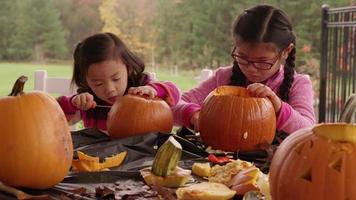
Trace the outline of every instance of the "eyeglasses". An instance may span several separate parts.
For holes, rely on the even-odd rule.
[[[233,50],[231,53],[232,58],[240,65],[245,66],[249,66],[247,65],[251,64],[257,69],[263,70],[267,70],[271,69],[276,62],[280,56],[282,52],[281,50],[274,58],[273,57],[270,61],[266,62],[252,61],[246,59],[241,56],[234,53],[236,49],[236,47],[235,46]]]

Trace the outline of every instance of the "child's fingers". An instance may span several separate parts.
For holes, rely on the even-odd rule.
[[[248,89],[251,94],[256,97],[260,97],[262,98],[267,97],[271,97],[276,94],[267,86],[263,84],[257,83],[249,85],[247,89]]]
[[[247,88],[251,94],[252,95],[258,97],[262,97],[262,98],[266,97],[270,100],[274,107],[277,114],[279,112],[281,105],[281,101],[278,97],[268,86],[259,83],[255,83],[250,85]]]
[[[146,88],[149,92],[149,96],[152,98],[156,97],[157,96],[157,92],[153,87],[149,86],[146,87]]]
[[[254,94],[256,90],[260,87],[261,87],[262,84],[258,83],[254,83],[249,85],[248,84],[247,89],[250,93]]]
[[[139,87],[131,87],[128,91],[129,94],[144,95],[146,95],[150,97],[151,98],[155,97],[156,95],[156,93],[154,89],[148,86],[141,86]]]
[[[149,89],[147,90],[147,94],[150,98],[154,98],[155,96],[155,92]]]
[[[96,104],[92,95],[88,93],[78,94],[74,99],[73,97],[73,105],[75,105],[78,109],[83,110],[87,110],[91,108],[92,108],[94,103]]]
[[[144,88],[141,88],[137,89],[137,94],[143,96],[144,95],[150,97],[151,97],[151,95],[150,91]]]
[[[78,101],[79,103],[78,99],[78,95],[77,95],[73,97],[71,101],[71,102],[74,107],[78,107]]]
[[[262,84],[258,83],[254,83],[254,84],[249,85],[247,88],[252,95],[256,97],[263,97],[265,96],[261,96],[264,94],[266,90],[266,86],[265,86]]]
[[[85,96],[85,104],[83,104],[83,110],[87,110],[92,108],[94,104],[95,105],[96,105],[96,101],[95,103],[94,98],[91,94],[87,93],[85,93],[84,98]]]
[[[82,94],[82,95],[79,96],[79,103],[78,108],[81,110],[85,110],[85,106],[87,102],[86,100],[86,96]]]
[[[268,91],[264,86],[260,86],[256,88],[254,92],[254,96],[264,98],[262,97],[266,97],[266,96],[268,92]]]
[[[91,104],[91,107],[90,108],[94,109],[97,105],[95,101]]]
[[[129,87],[128,94],[137,94],[138,92],[138,91],[137,87],[131,87],[130,89]]]

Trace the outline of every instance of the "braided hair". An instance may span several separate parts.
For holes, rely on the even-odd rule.
[[[291,23],[287,15],[281,10],[269,5],[260,5],[247,9],[240,15],[236,18],[233,28],[233,35],[236,42],[245,42],[255,44],[263,42],[266,43],[273,43],[282,50],[288,47],[293,42],[294,47],[286,59],[284,69],[284,78],[277,95],[284,101],[288,101],[289,97],[289,91],[293,82],[293,78],[295,65],[295,57],[296,51],[295,47],[296,39],[294,32],[293,32]],[[246,86],[246,77],[242,72],[237,62],[233,63],[232,75],[230,79],[230,85],[242,86]]]

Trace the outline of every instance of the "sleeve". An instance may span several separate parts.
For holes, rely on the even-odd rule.
[[[172,108],[174,116],[174,121],[176,125],[185,126],[191,128],[193,128],[191,124],[190,125],[190,120],[192,116],[195,112],[200,111],[202,105],[204,100],[208,95],[211,91],[212,91],[218,86],[217,83],[216,73],[214,73],[214,75],[204,81],[195,88],[192,89],[187,92],[183,93],[181,100],[177,103],[177,105]]]
[[[310,80],[309,76],[304,75],[295,79],[290,91],[290,95],[288,103],[283,102],[282,106],[281,111],[277,119],[277,130],[283,131],[287,133],[292,133],[299,129],[311,126],[315,124],[315,115],[313,106],[314,102],[313,92],[311,80]]]
[[[57,98],[57,101],[61,107],[63,111],[66,115],[69,114],[75,114],[78,109],[71,103],[72,99],[75,95],[71,96],[61,96]]]
[[[152,87],[156,90],[157,94],[158,97],[164,100],[171,106],[172,106],[176,105],[180,98],[181,91],[180,93],[180,91],[174,83],[170,82],[151,82],[146,85],[148,85]]]

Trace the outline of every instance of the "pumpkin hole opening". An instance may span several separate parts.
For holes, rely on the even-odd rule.
[[[324,124],[316,125],[313,129],[314,134],[315,134],[321,137],[335,141],[342,142],[347,142],[356,143],[356,125],[352,124],[339,123],[336,123],[332,124]]]
[[[306,172],[302,173],[301,178],[307,181],[312,182],[312,178],[311,169],[308,169]]]
[[[240,87],[235,86],[232,88],[228,86],[222,86],[218,88],[217,88],[214,93],[215,96],[229,96],[246,97],[251,97],[251,96],[246,88]],[[236,89],[237,88],[239,89]]]
[[[341,172],[342,166],[342,158],[337,158],[339,159],[333,160],[329,163],[329,167],[339,172]]]

